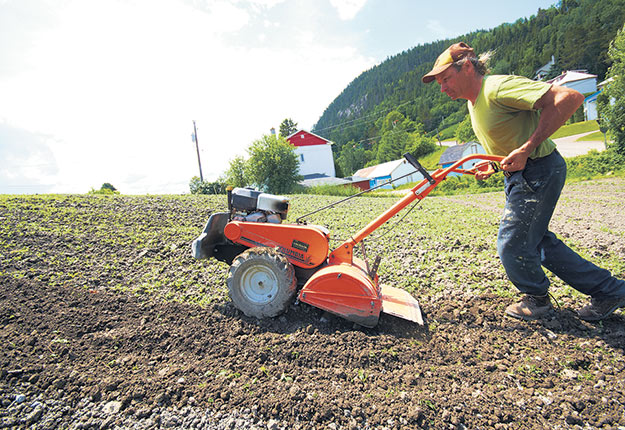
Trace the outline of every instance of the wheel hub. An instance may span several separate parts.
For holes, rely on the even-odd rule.
[[[246,270],[241,279],[241,290],[243,294],[249,301],[259,305],[270,303],[278,292],[278,280],[274,273],[269,268],[259,265],[257,265]]]

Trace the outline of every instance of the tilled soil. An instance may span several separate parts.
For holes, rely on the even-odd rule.
[[[303,304],[293,304],[286,314],[273,319],[259,320],[245,317],[231,305],[224,290],[225,264],[191,260],[188,243],[200,230],[208,212],[199,209],[212,199],[149,197],[100,199],[86,196],[0,197],[0,246],[0,428],[293,428],[312,429],[423,428],[434,429],[617,428],[625,426],[625,319],[620,312],[598,324],[579,321],[574,311],[586,301],[555,282],[560,308],[543,321],[523,322],[504,317],[503,310],[514,298],[497,290],[479,290],[441,278],[444,288],[433,294],[416,294],[425,313],[425,327],[383,314],[375,329],[364,328]],[[552,227],[597,263],[609,265],[622,278],[625,258],[625,180],[616,179],[567,186]],[[503,196],[499,194],[431,199],[433,205],[445,202],[484,214],[486,228],[494,235]],[[492,236],[480,243],[452,243],[447,246],[492,252]],[[480,276],[504,279],[501,270],[491,261],[483,261]],[[426,276],[408,271],[408,261],[418,263],[413,255],[397,252],[406,271],[396,276]],[[196,273],[201,267],[216,271],[207,280]],[[363,205],[373,205],[377,199],[361,199]],[[382,281],[395,279],[381,272]],[[480,279],[465,283],[479,285]]]

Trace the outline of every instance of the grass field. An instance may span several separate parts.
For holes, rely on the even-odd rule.
[[[585,121],[563,126],[554,133],[551,137],[551,139],[561,138],[582,133],[594,131],[598,131],[599,127],[597,122],[593,120],[589,121]]]

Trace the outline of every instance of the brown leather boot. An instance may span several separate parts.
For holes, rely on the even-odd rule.
[[[552,304],[548,295],[540,296],[525,295],[520,302],[508,306],[505,311],[506,315],[516,318],[526,320],[534,320],[543,317],[553,310]]]
[[[625,307],[625,297],[593,297],[590,304],[586,305],[577,312],[580,318],[586,321],[597,321],[605,319],[613,313],[617,309],[621,307]]]

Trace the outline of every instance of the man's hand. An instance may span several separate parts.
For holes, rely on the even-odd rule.
[[[482,162],[475,164],[473,171],[475,172],[475,178],[478,180],[485,180],[489,178],[493,174],[497,172],[493,167],[492,162],[486,161],[482,161]]]
[[[491,175],[495,173],[496,172],[492,169],[490,170],[485,172],[481,172],[479,171],[475,173],[475,176],[476,180],[484,180],[488,179]]]
[[[524,147],[520,147],[513,151],[505,158],[501,162],[501,166],[502,170],[510,172],[514,172],[519,171],[524,169],[528,158],[529,154]]]

